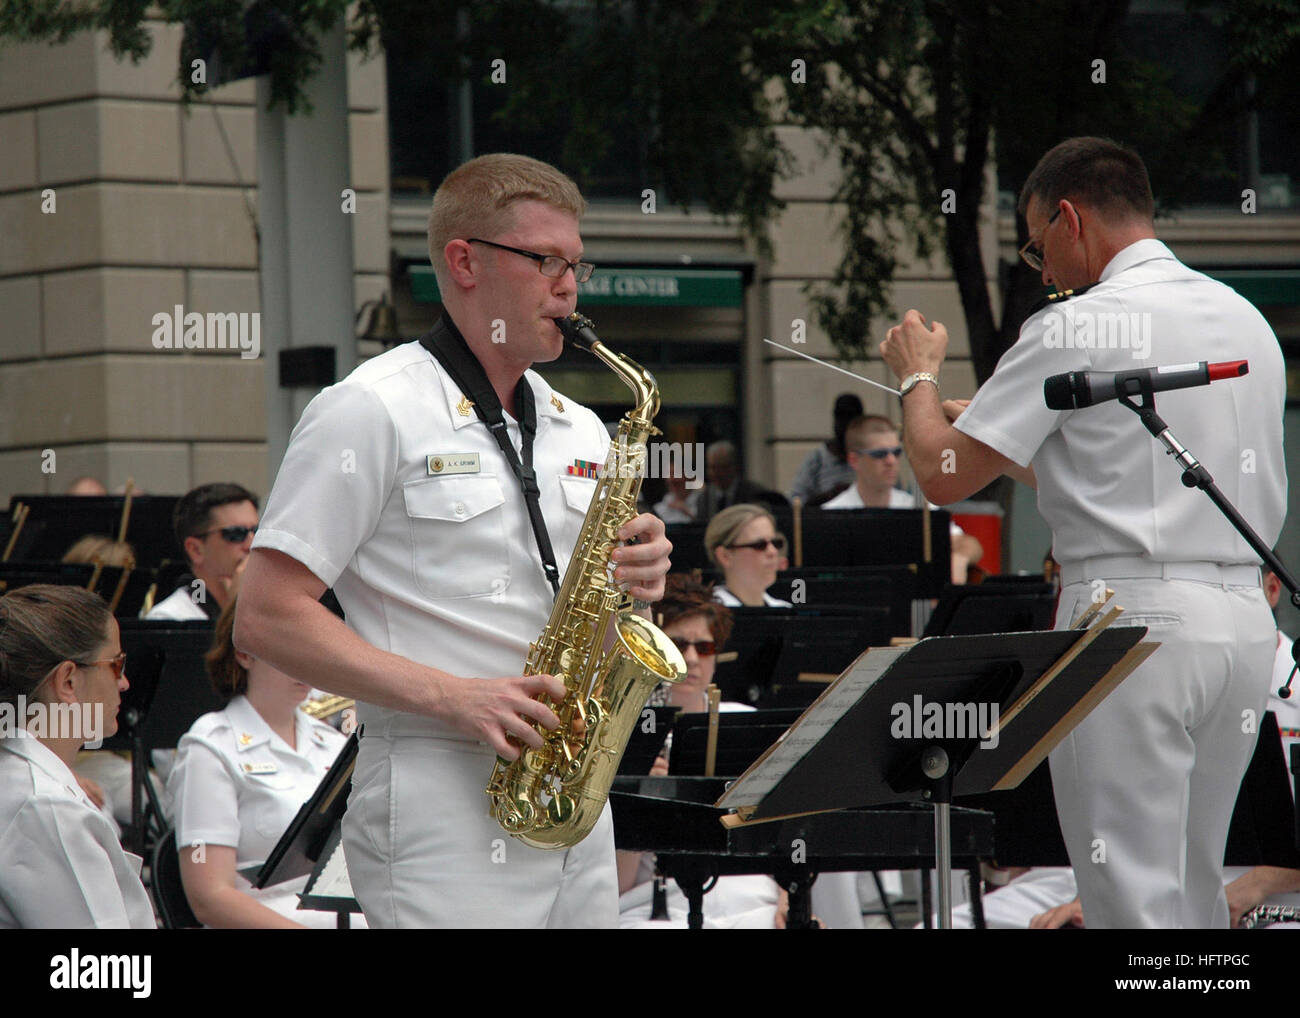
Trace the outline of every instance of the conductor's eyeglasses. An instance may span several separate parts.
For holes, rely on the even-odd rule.
[[[211,534],[219,532],[224,540],[233,544],[239,544],[246,540],[249,535],[256,533],[258,526],[242,526],[236,525],[212,529],[197,535],[198,537],[205,538]]]
[[[1041,246],[1044,237],[1048,228],[1060,215],[1061,210],[1059,206],[1048,221],[1039,237],[1038,241],[1031,240],[1019,249],[1019,255],[1028,265],[1036,271],[1043,271],[1043,252]]]
[[[716,653],[717,647],[716,642],[711,640],[701,641],[691,641],[674,637],[673,642],[680,651],[685,653],[688,648],[694,647],[698,655],[702,657],[712,656]]]
[[[479,243],[523,256],[538,262],[539,271],[544,275],[553,278],[560,278],[572,267],[576,282],[583,283],[589,280],[595,268],[594,264],[580,261],[572,262],[557,255],[546,255],[478,238],[468,238],[469,243]]]
[[[733,550],[745,548],[762,552],[766,550],[769,544],[779,552],[783,551],[786,546],[786,538],[780,534],[772,538],[758,539],[750,542],[733,544],[725,546]]]

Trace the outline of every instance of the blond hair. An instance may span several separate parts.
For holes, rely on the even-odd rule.
[[[443,251],[450,240],[479,236],[488,239],[508,228],[513,219],[512,206],[521,201],[538,201],[580,218],[586,211],[586,203],[574,181],[550,164],[525,156],[506,153],[495,153],[474,158],[452,171],[442,182],[433,197],[428,226],[428,242],[431,263],[442,286],[444,266]]]
[[[720,565],[716,556],[716,549],[729,545],[741,530],[757,517],[765,517],[771,521],[775,530],[776,523],[774,516],[765,508],[759,505],[750,503],[742,503],[725,508],[712,517],[706,529],[704,541],[709,559],[716,565]]]
[[[872,435],[890,434],[898,435],[898,428],[886,417],[879,415],[862,415],[854,418],[847,426],[845,432],[845,449],[849,452],[856,451],[865,440]]]
[[[88,534],[76,541],[64,555],[61,561],[65,564],[99,564],[116,567],[134,568],[136,560],[132,546],[126,542],[120,542],[108,536]]]

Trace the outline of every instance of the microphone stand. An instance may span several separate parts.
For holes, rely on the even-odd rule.
[[[1138,384],[1142,402],[1136,403],[1132,392],[1123,392],[1116,396],[1118,402],[1135,412],[1146,428],[1183,467],[1182,482],[1187,488],[1201,488],[1290,592],[1290,603],[1300,610],[1300,586],[1285,566],[1222,493],[1205,467],[1177,439],[1155,409],[1153,388],[1148,378],[1132,379]],[[1285,686],[1277,691],[1282,699],[1290,698],[1291,684],[1300,668],[1300,640],[1292,644],[1293,668]]]

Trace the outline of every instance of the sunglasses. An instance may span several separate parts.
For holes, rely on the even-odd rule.
[[[249,535],[257,532],[259,526],[255,525],[250,527],[244,526],[229,526],[218,528],[201,533],[197,537],[205,538],[211,534],[219,532],[224,540],[233,544],[239,544],[246,540]]]
[[[713,656],[717,650],[717,646],[716,642],[711,640],[701,641],[693,641],[677,638],[673,638],[673,642],[681,652],[685,653],[688,648],[694,647],[698,655],[704,657]]]
[[[866,455],[876,460],[882,460],[891,455],[896,458],[901,458],[905,448],[901,446],[871,449],[860,449],[855,451],[862,455]]]
[[[786,546],[786,539],[783,535],[778,535],[770,539],[759,539],[751,542],[734,544],[725,547],[733,550],[742,549],[751,549],[761,552],[765,551],[769,544],[778,552],[783,551]]]
[[[108,664],[112,669],[116,680],[121,680],[124,671],[127,655],[124,650],[114,658],[85,662],[74,662],[80,667],[87,668],[102,664]]]

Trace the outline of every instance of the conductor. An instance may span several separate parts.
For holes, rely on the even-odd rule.
[[[1045,407],[1042,384],[1049,375],[1078,370],[1108,372],[1198,361],[1249,360],[1249,375],[1210,386],[1160,393],[1158,409],[1267,544],[1275,541],[1285,516],[1287,486],[1282,448],[1283,362],[1277,339],[1260,313],[1232,289],[1184,266],[1155,236],[1153,199],[1145,167],[1138,154],[1101,138],[1080,137],[1063,141],[1044,155],[1024,185],[1019,204],[1031,237],[1021,256],[1059,291],[1028,317],[1017,340],[971,402],[941,401],[936,378],[947,346],[947,330],[911,309],[881,344],[881,354],[901,380],[905,448],[926,496],[942,506],[967,497],[1004,473],[1037,487],[1039,509],[1051,527],[1063,581],[1055,627],[1065,628],[1109,587],[1126,611],[1120,624],[1145,625],[1160,648],[1096,707],[1050,756],[1056,801],[1088,928],[1223,928],[1229,919],[1220,873],[1231,810],[1256,739],[1253,723],[1264,711],[1275,627],[1261,588],[1257,557],[1202,493],[1182,487],[1178,470],[1127,409],[1113,402],[1059,413]]]

